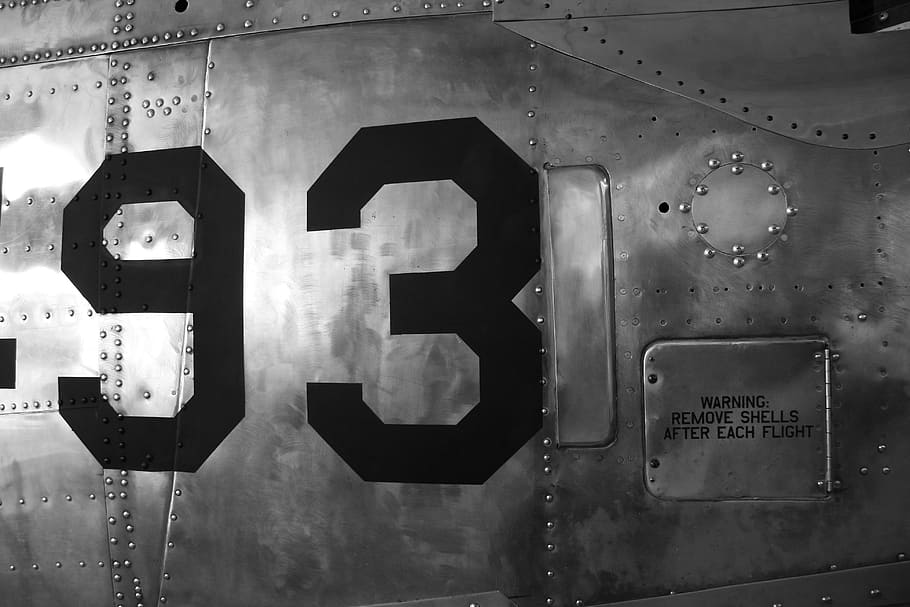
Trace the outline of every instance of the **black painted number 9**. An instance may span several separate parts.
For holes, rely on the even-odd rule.
[[[194,313],[194,395],[174,418],[121,416],[102,398],[100,377],[59,377],[60,414],[102,465],[127,469],[195,471],[244,417],[243,334],[243,252],[244,194],[201,148],[194,147],[115,155],[106,160],[64,210],[62,270],[98,313]],[[115,259],[102,242],[103,227],[122,204],[177,200],[195,222],[193,259],[127,261]]]
[[[480,401],[457,425],[420,425],[384,424],[363,401],[361,384],[313,383],[307,384],[308,422],[363,479],[373,481],[476,484],[483,483],[541,428],[540,333],[511,300],[540,268],[538,229],[538,187],[536,173],[476,117],[363,128],[350,141],[308,191],[308,231],[360,227],[360,210],[384,184],[451,179],[475,200],[477,209],[477,246],[454,271],[390,275],[391,334],[457,333],[480,358]]]

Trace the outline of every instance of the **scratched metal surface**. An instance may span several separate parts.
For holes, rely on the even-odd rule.
[[[907,172],[910,156],[905,146],[863,151],[838,150],[807,144],[757,129],[732,117],[537,45],[525,73],[537,119],[533,136],[538,162],[559,166],[602,164],[610,175],[612,216],[619,433],[609,449],[546,449],[553,473],[539,475],[539,487],[554,497],[544,508],[555,528],[547,535],[555,550],[537,549],[538,570],[552,570],[555,576],[545,579],[544,592],[558,604],[606,602],[821,571],[834,564],[841,568],[892,561],[907,550],[905,507],[908,499],[905,436],[910,427],[906,411],[908,338],[906,320],[908,217],[901,203],[910,193]],[[656,339],[818,335],[826,335],[840,358],[833,366],[832,393],[835,440],[835,475],[843,489],[822,503],[668,503],[655,499],[644,488],[641,352]],[[764,264],[752,258],[740,269],[725,255],[707,259],[690,219],[677,205],[691,201],[694,187],[708,171],[711,157],[728,161],[736,151],[743,153],[747,162],[771,160],[791,204],[799,208]],[[553,437],[552,419],[545,419],[545,435]]]
[[[612,0],[608,2],[601,0],[503,0],[493,4],[494,19],[498,21],[515,21],[610,16],[697,12],[721,10],[729,10],[752,9],[777,6],[839,1],[837,0]]]
[[[236,35],[345,23],[472,13],[492,13],[492,0],[446,0],[431,2],[424,0],[336,0],[330,3],[316,0],[193,0],[176,2],[170,0],[6,0],[0,4],[0,67],[57,61],[132,49],[174,45]]]
[[[901,32],[872,35],[850,35],[848,2],[844,1],[757,9],[531,21],[502,22],[508,28],[570,55],[708,105],[767,130],[812,143],[835,147],[871,149],[910,141],[910,113],[904,100],[910,87],[910,39]]]
[[[306,233],[306,191],[360,126],[476,115],[515,149],[522,151],[530,129],[521,88],[528,47],[524,41],[480,16],[344,26],[212,41],[204,148],[246,194],[245,325],[247,416],[195,475],[178,473],[165,561],[162,596],[175,605],[212,601],[224,605],[298,605],[303,596],[320,605],[357,605],[498,590],[507,596],[530,594],[534,576],[528,559],[534,525],[531,447],[524,447],[483,486],[366,483],[306,424],[306,383],[314,381],[362,381],[365,399],[385,422],[454,423],[478,400],[477,357],[454,335],[389,336],[389,272],[452,270],[476,244],[476,205],[450,181],[384,186],[362,212],[363,228]],[[355,31],[358,45],[348,43]]]

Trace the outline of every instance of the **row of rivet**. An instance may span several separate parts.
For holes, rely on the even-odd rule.
[[[109,543],[111,547],[111,556],[114,567],[112,571],[112,577],[114,584],[120,584],[123,580],[122,574],[118,573],[116,564],[121,562],[114,553],[115,547],[119,545],[119,539],[114,533],[119,522],[117,516],[109,515],[108,522],[112,528],[112,532],[109,538]],[[106,476],[104,482],[109,487],[119,484],[122,489],[129,485],[129,471],[122,468],[119,472],[120,480],[116,482],[113,474]],[[123,530],[129,534],[134,533],[135,527],[130,510],[125,506],[121,513],[124,523]],[[133,593],[138,607],[142,606],[143,594],[140,577],[133,577],[131,581],[133,585]],[[126,593],[115,585],[114,590],[114,598],[119,601],[125,600]],[[135,550],[137,545],[131,538],[127,543],[128,550]],[[129,496],[122,490],[119,498],[126,500]],[[130,559],[123,559],[122,563],[128,563]],[[124,607],[121,603],[116,607]]]
[[[20,313],[18,319],[23,323],[29,321],[29,316],[25,313]],[[46,311],[43,316],[45,320],[49,320],[53,318],[53,313],[49,311]],[[70,317],[75,317],[76,313],[75,309],[71,308],[67,310],[67,315]],[[94,311],[90,309],[85,312],[90,317],[94,315]],[[0,315],[0,323],[6,322],[6,318],[4,315]]]
[[[171,525],[177,521],[178,517],[174,509],[174,504],[176,500],[172,500],[171,512],[169,516],[169,521],[167,529],[167,540],[166,545],[168,550],[175,548],[175,543],[171,537]],[[164,587],[164,583],[171,580],[170,572],[164,571],[162,575],[161,588],[161,594],[158,601],[163,604],[168,602]],[[181,489],[175,487],[174,494],[175,497],[180,497],[184,494]],[[163,567],[167,567],[167,549],[164,558]]]
[[[65,50],[60,48],[21,54],[21,62],[37,61],[76,55],[82,55],[88,52],[102,52],[108,49],[114,50],[139,45],[156,44],[161,41],[180,40],[186,36],[197,37],[202,32],[194,26],[186,32],[181,29],[174,32],[167,31],[160,34],[145,35],[140,38],[135,37],[128,39],[92,43],[88,46],[82,45],[69,47]],[[111,33],[116,36],[132,33],[134,26],[132,22],[135,16],[132,12],[114,14]],[[12,55],[8,57],[0,57],[0,65],[15,64],[20,60],[20,55]],[[134,5],[135,0],[117,0],[114,5],[118,8]],[[218,23],[215,27],[215,33],[223,33],[228,27],[223,23]],[[244,30],[251,28],[256,24],[252,19],[246,19],[243,23]],[[401,5],[397,3],[390,6],[393,13],[399,13],[402,9]],[[311,20],[311,15],[305,12],[301,17],[301,22],[306,23]],[[341,16],[341,11],[335,8],[330,14],[333,19]],[[491,0],[482,0],[481,5],[488,9],[492,4]],[[361,12],[365,17],[371,14],[371,8],[363,8]],[[434,8],[433,3],[425,2],[422,7],[427,10]],[[446,2],[439,2],[439,9],[446,9],[451,6]],[[454,6],[462,9],[466,5],[462,0],[458,0]],[[271,25],[279,25],[280,19],[276,16],[271,19]],[[24,7],[25,0],[20,0]],[[248,3],[250,8],[255,4]],[[0,8],[5,6],[0,2]],[[16,3],[10,2],[11,7]],[[125,19],[127,23],[121,25]]]

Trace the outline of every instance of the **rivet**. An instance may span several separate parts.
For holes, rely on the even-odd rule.
[[[253,21],[251,20],[245,20],[243,25],[244,25],[245,28],[249,28],[252,27],[253,23]]]
[[[766,262],[770,259],[768,252],[766,251],[760,251],[756,254],[756,258],[760,261],[762,262]]]
[[[888,475],[891,471],[891,468],[888,466],[884,466],[882,469],[882,474]]]
[[[792,217],[793,216],[797,215],[798,211],[798,208],[792,206],[788,206],[786,210],[787,215]]]
[[[736,164],[731,167],[731,171],[733,175],[738,175],[742,174],[743,170],[744,170],[742,165]]]
[[[868,319],[868,315],[865,313],[860,313],[857,315],[857,319],[862,322],[866,321]]]
[[[712,258],[715,256],[716,252],[713,248],[708,248],[704,249],[703,254],[706,258]]]
[[[767,227],[768,231],[771,235],[776,235],[780,233],[781,229],[780,225],[773,224]]]
[[[745,247],[743,245],[739,244],[735,244],[731,247],[731,251],[735,254],[741,254],[745,251]]]
[[[539,285],[534,287],[534,293],[538,295],[542,294],[543,290],[542,286]]]
[[[745,258],[743,257],[738,256],[733,258],[732,262],[735,267],[740,268],[744,266],[746,262]]]
[[[691,210],[691,204],[689,203],[684,202],[679,204],[679,211],[683,213],[689,213]]]
[[[708,193],[708,186],[704,184],[698,184],[700,185],[696,186],[695,191],[698,195],[702,195],[702,196]]]
[[[875,598],[880,597],[881,593],[880,589],[877,588],[873,588],[869,590],[869,594],[870,598]]]
[[[827,604],[832,603],[832,599],[830,595],[825,595],[821,597],[821,602]]]
[[[528,142],[530,146],[536,146],[538,142],[539,141],[535,138],[530,138]]]
[[[780,186],[776,184],[772,184],[768,186],[767,190],[769,194],[773,195],[777,195],[780,191]]]
[[[879,444],[877,448],[878,452],[881,453],[885,452],[887,448],[887,445],[885,444]]]
[[[769,171],[773,169],[774,164],[770,161],[764,161],[760,164],[760,168],[765,171]]]
[[[542,324],[545,322],[545,318],[543,316],[539,316],[535,319],[538,324]]]
[[[554,551],[556,547],[555,544],[549,543],[545,545],[545,547],[547,551]]]
[[[536,71],[538,66],[537,65],[532,63],[533,64],[529,64],[529,68],[528,66],[529,71]]]
[[[889,13],[886,11],[882,11],[878,16],[879,23],[880,22],[886,22],[889,18]]]
[[[705,223],[700,223],[696,225],[696,231],[700,234],[704,234],[708,233],[709,229],[708,225]]]
[[[307,22],[309,19],[309,15],[305,13],[303,15],[302,13],[301,19],[303,22]]]
[[[331,16],[334,18],[337,18],[340,14],[341,13],[337,10],[335,10],[331,12]]]
[[[742,152],[736,151],[731,154],[731,160],[734,162],[742,162],[744,158],[744,154]]]
[[[537,91],[537,87],[535,85],[531,85],[528,87],[528,91],[531,93],[533,93]]]
[[[543,439],[543,445],[546,447],[550,447],[552,444],[552,439],[551,439],[547,437]]]

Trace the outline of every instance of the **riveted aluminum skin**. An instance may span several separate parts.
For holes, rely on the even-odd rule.
[[[824,2],[743,10],[731,10],[534,21],[505,21],[503,25],[546,46],[731,114],[762,129],[815,144],[835,147],[868,149],[908,142],[910,114],[904,102],[910,87],[910,42],[905,35],[850,35],[847,2]]]
[[[0,11],[0,150],[4,203],[0,217],[0,337],[17,339],[17,387],[0,393],[0,596],[30,605],[355,605],[411,602],[458,607],[595,605],[622,601],[722,605],[898,604],[910,602],[905,566],[910,475],[906,301],[910,277],[910,156],[906,126],[907,38],[900,32],[848,37],[844,1],[769,7],[762,0],[738,2],[725,11],[701,11],[704,2],[610,4],[635,16],[600,14],[600,4],[553,2],[550,8],[523,0],[356,3],[191,0],[183,13],[171,2],[33,0]],[[476,117],[542,177],[541,270],[512,300],[542,333],[543,428],[482,485],[364,482],[309,424],[306,391],[309,382],[362,382],[364,400],[385,423],[451,424],[463,419],[482,393],[478,356],[454,334],[391,335],[389,274],[451,270],[478,245],[477,204],[452,180],[387,185],[360,211],[360,228],[307,232],[307,191],[362,126]],[[169,418],[194,394],[195,345],[190,314],[109,314],[100,319],[60,271],[62,209],[105,156],[200,145],[245,194],[243,323],[246,415],[195,474],[101,469],[57,413],[57,376],[99,376],[117,413]],[[793,479],[759,476],[770,484],[802,481],[809,466],[821,473],[806,495],[726,487],[715,471],[670,480],[708,500],[659,498],[648,488],[650,400],[646,351],[652,344],[802,340],[822,335],[827,348],[795,375],[825,368],[825,444],[799,461]],[[189,218],[169,211],[165,199],[106,221],[108,249],[125,258],[187,259]],[[701,371],[698,347],[678,355],[693,378],[744,373],[730,358]],[[728,185],[741,210],[751,195],[762,196],[760,208],[728,213],[709,208]],[[502,11],[531,9],[534,21],[491,21],[491,5]]]
[[[4,472],[0,487],[0,585],[9,604],[31,605],[52,604],[93,604],[110,598],[109,556],[106,527],[104,486],[99,477],[97,464],[55,411],[44,411],[2,417],[3,439],[0,443],[0,468]]]
[[[450,181],[387,185],[361,211],[362,228],[306,233],[306,191],[361,126],[475,115],[519,153],[527,149],[529,126],[523,92],[528,44],[481,16],[358,24],[358,45],[349,44],[340,27],[213,40],[207,86],[204,147],[246,194],[245,323],[246,417],[196,474],[176,474],[173,510],[179,517],[170,524],[161,593],[171,605],[210,600],[226,605],[297,605],[303,595],[322,605],[352,605],[497,590],[508,596],[530,594],[536,580],[526,555],[535,549],[531,445],[526,445],[483,485],[369,483],[361,480],[307,423],[306,383],[316,381],[361,382],[365,400],[385,423],[455,423],[479,400],[478,358],[456,335],[389,335],[389,273],[452,270],[477,244],[476,203]]]
[[[560,166],[601,164],[610,176],[614,267],[618,434],[608,449],[554,449],[554,420],[546,417],[538,459],[539,489],[547,498],[542,505],[554,528],[541,531],[538,570],[555,572],[544,580],[543,591],[555,604],[609,602],[817,572],[834,563],[840,568],[889,562],[906,549],[892,531],[906,527],[899,506],[910,498],[891,462],[906,456],[907,448],[898,438],[910,429],[900,404],[906,381],[899,370],[909,351],[900,286],[906,284],[907,220],[892,202],[910,195],[905,170],[910,161],[905,145],[870,151],[838,150],[804,143],[757,129],[732,117],[537,45],[532,60],[538,67],[529,79],[537,115],[548,118],[535,123],[536,150],[546,150],[541,160]],[[836,359],[831,366],[834,484],[842,488],[829,501],[667,502],[653,497],[644,486],[642,355],[648,344],[660,339],[778,337],[826,335]],[[709,159],[727,159],[739,151],[746,159],[773,158],[773,171],[798,213],[786,227],[787,240],[775,244],[767,264],[751,260],[739,269],[721,254],[706,259],[688,213],[676,210],[679,203],[691,201],[693,189],[708,169]],[[876,439],[889,436],[887,451],[876,452]],[[661,202],[669,202],[670,212],[661,213]]]

